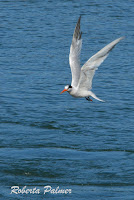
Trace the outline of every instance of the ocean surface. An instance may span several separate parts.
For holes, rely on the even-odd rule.
[[[88,200],[134,200],[134,2],[130,0],[89,0],[81,1],[73,0],[54,1],[50,0],[0,0],[0,7],[0,122],[0,199],[5,200],[48,200]],[[68,58],[72,37],[76,23],[81,14],[81,25],[83,44],[81,55],[81,66],[94,54],[106,45],[118,37],[126,36],[112,51],[105,61],[96,72],[93,81],[93,87],[92,91],[100,98],[106,101],[105,103],[99,102],[93,99],[93,102],[88,102],[85,98],[81,99],[72,98],[68,93],[60,94],[64,86],[71,83],[71,75]]]

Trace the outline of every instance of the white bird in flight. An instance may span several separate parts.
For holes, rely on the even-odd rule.
[[[80,16],[76,25],[73,36],[72,43],[70,48],[69,61],[70,66],[72,75],[72,80],[71,85],[66,85],[64,89],[61,93],[61,94],[66,91],[71,95],[74,97],[76,97],[80,98],[84,97],[89,101],[93,101],[89,98],[92,97],[100,101],[101,101],[105,102],[99,98],[91,91],[92,87],[92,81],[96,70],[107,57],[109,53],[119,41],[123,39],[125,37],[121,37],[115,40],[103,48],[89,59],[81,68],[80,63],[80,55],[82,44],[82,38],[81,40],[82,33],[80,29],[80,24],[81,16]]]

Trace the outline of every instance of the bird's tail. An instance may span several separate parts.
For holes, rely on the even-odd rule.
[[[91,92],[90,95],[95,99],[102,102],[106,102],[103,100],[102,100],[96,96],[93,92],[89,91]]]

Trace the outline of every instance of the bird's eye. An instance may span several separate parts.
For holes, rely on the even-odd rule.
[[[69,84],[69,88],[72,88],[71,84],[70,86]]]

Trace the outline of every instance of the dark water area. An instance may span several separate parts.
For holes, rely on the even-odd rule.
[[[62,1],[24,0],[13,1],[3,0],[0,3],[0,53],[0,177],[1,181],[0,192],[0,199],[5,200],[9,199],[20,200],[30,199],[83,200],[87,199],[100,200],[134,200],[134,5],[133,1],[98,0],[84,1],[66,0]],[[99,102],[95,100],[89,102],[84,99],[76,99],[67,94],[60,95],[60,93],[66,85],[71,83],[71,75],[68,58],[73,32],[80,13],[82,17],[81,24],[83,43],[81,58],[81,66],[90,57],[113,40],[122,36],[126,37],[113,50],[105,61],[96,72],[93,82],[93,91],[100,98],[105,100],[105,103]],[[22,190],[16,190],[17,195],[10,187],[17,186]],[[46,186],[51,186],[51,191],[44,193]],[[28,192],[29,194],[23,194],[24,190]],[[55,193],[62,189],[62,193]],[[35,194],[30,194],[30,190]]]

